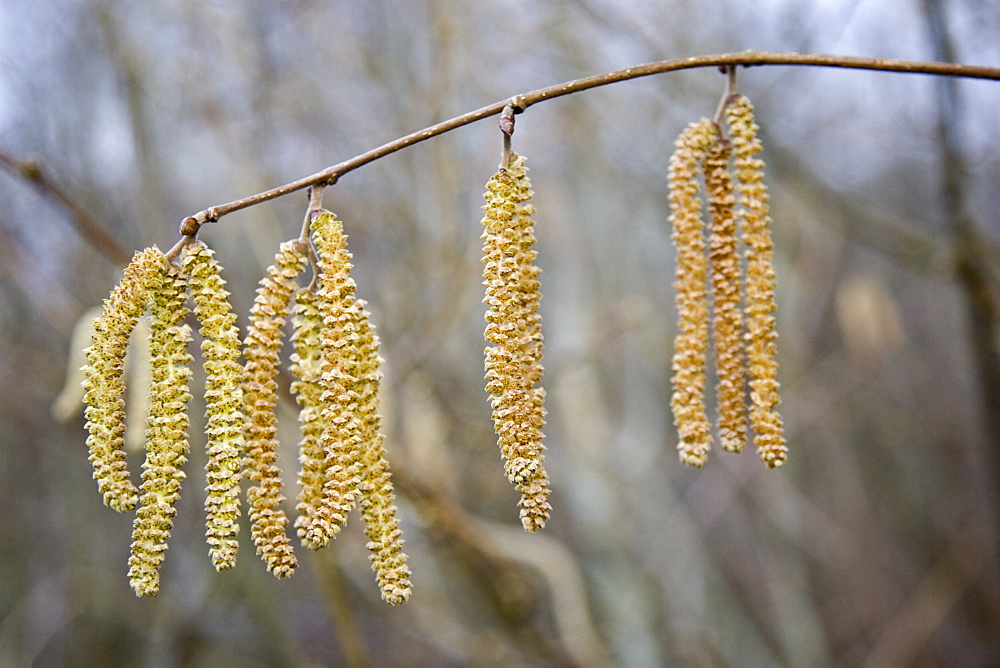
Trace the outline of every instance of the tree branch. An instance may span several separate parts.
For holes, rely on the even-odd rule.
[[[0,167],[32,184],[42,195],[62,206],[69,213],[69,220],[83,238],[115,264],[126,265],[131,258],[131,253],[125,248],[94,218],[82,207],[75,202],[59,185],[46,174],[41,165],[35,162],[20,160],[0,149]]]
[[[181,224],[182,234],[189,234],[203,224],[216,221],[227,214],[315,185],[331,185],[346,173],[407,147],[502,112],[509,103],[518,114],[534,104],[596,87],[667,72],[704,67],[782,65],[825,67],[1000,80],[1000,68],[948,63],[896,60],[820,54],[763,52],[750,50],[745,52],[698,56],[653,62],[574,80],[508,98],[407,135],[302,179],[228,203],[211,207],[183,220]]]

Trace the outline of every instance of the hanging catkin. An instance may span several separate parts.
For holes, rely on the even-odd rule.
[[[487,184],[483,240],[484,282],[486,286],[487,320],[486,339],[494,345],[486,349],[486,386],[493,410],[493,418],[507,477],[521,493],[520,514],[524,529],[532,533],[544,527],[550,513],[548,476],[545,471],[542,439],[545,411],[543,403],[545,390],[536,386],[541,377],[542,340],[538,307],[540,298],[539,269],[535,264],[533,206],[528,202],[532,194],[522,156],[515,156],[508,167],[497,172]]]
[[[771,468],[780,466],[786,461],[787,453],[780,414],[776,411],[779,401],[776,358],[775,291],[775,275],[767,190],[763,182],[763,162],[756,156],[762,151],[750,101],[740,94],[727,108],[729,127],[736,155],[735,161],[741,207],[743,240],[746,247],[746,295],[747,353],[751,404],[750,419],[759,456]]]
[[[240,341],[227,291],[213,252],[200,240],[185,246],[182,256],[182,268],[188,278],[203,341],[201,345],[206,381],[206,425],[208,461],[206,465],[206,533],[213,564],[219,571],[234,567],[238,548],[238,519],[240,514],[239,485],[242,473],[244,416],[242,411],[243,401],[241,389],[243,370],[238,361],[240,354]]]
[[[292,292],[296,287],[295,278],[304,270],[307,259],[304,242],[293,240],[282,243],[274,261],[260,282],[250,316],[244,351],[246,360],[243,390],[246,418],[245,447],[247,455],[246,476],[256,483],[247,491],[252,536],[258,553],[264,560],[269,571],[279,578],[292,575],[297,564],[286,530],[287,518],[280,506],[285,497],[281,493],[282,483],[277,462],[276,414],[277,390],[275,379],[282,342],[282,331],[288,311]]]
[[[342,224],[332,213],[324,211],[316,215],[311,226],[321,268],[319,298],[324,316],[322,348],[323,420],[326,424],[322,436],[326,459],[326,479],[323,498],[313,512],[312,522],[304,540],[311,547],[319,547],[337,533],[359,497],[372,563],[384,600],[391,605],[405,603],[411,592],[406,556],[403,550],[388,462],[385,455],[378,404],[378,388],[381,377],[378,341],[363,302],[355,298],[355,284],[350,276],[351,258]]]
[[[313,237],[321,269],[318,295],[322,316],[322,371],[321,375],[323,412],[321,417],[324,425],[321,441],[324,453],[325,477],[322,496],[315,508],[303,542],[313,550],[323,546],[338,533],[347,520],[348,513],[355,507],[360,491],[360,456],[363,440],[358,404],[360,356],[358,326],[359,312],[354,298],[356,287],[350,275],[351,260],[341,222],[330,212],[324,211],[316,214],[311,224]]]
[[[703,164],[705,187],[709,200],[710,223],[709,254],[711,273],[714,355],[716,364],[717,390],[718,432],[722,448],[732,452],[740,452],[746,444],[747,428],[745,404],[745,368],[742,335],[741,290],[741,273],[738,253],[734,209],[733,182],[728,169],[732,143],[720,137],[707,152]]]
[[[372,565],[384,600],[392,606],[407,602],[412,589],[409,577],[411,573],[407,565],[407,556],[402,550],[402,540],[388,464],[381,431],[381,419],[378,409],[378,391],[381,378],[379,349],[379,342],[363,302],[359,299],[356,303],[359,309],[358,330],[360,352],[358,401],[363,443],[360,460],[361,476],[361,507]]]
[[[159,568],[162,563],[176,512],[175,506],[179,498],[181,483],[185,476],[181,469],[187,460],[189,423],[187,405],[190,398],[188,383],[190,377],[188,344],[191,339],[190,327],[183,323],[189,311],[186,306],[187,286],[185,280],[173,267],[164,266],[162,286],[152,297],[152,323],[150,327],[149,346],[151,361],[146,441],[147,454],[143,467],[140,503],[133,527],[133,540],[129,562],[129,580],[137,596],[155,596],[159,590]]]
[[[134,509],[138,501],[138,491],[129,478],[124,447],[125,418],[124,407],[124,360],[130,336],[151,295],[158,291],[166,261],[156,246],[135,253],[132,262],[126,267],[122,281],[105,301],[101,316],[94,323],[91,346],[87,349],[87,363],[84,368],[84,397],[88,434],[87,442],[95,478],[105,504],[120,512]]]
[[[678,315],[678,328],[673,359],[673,391],[671,403],[679,436],[678,451],[682,462],[699,467],[704,464],[711,446],[711,435],[704,402],[706,379],[706,357],[708,345],[709,311],[707,294],[708,262],[698,181],[699,164],[718,137],[718,126],[708,118],[689,125],[676,140],[669,171],[669,200],[671,212],[672,236],[677,252],[677,264],[675,285]]]
[[[322,440],[324,425],[322,417],[325,407],[322,398],[323,388],[321,383],[323,359],[322,344],[322,316],[317,294],[310,286],[296,291],[292,320],[293,328],[292,341],[294,349],[291,359],[291,372],[296,379],[290,387],[300,408],[299,419],[302,435],[300,446],[299,492],[295,525],[299,538],[307,545],[306,537],[313,531],[312,536],[328,535],[330,530],[326,528],[314,528],[316,512],[323,498],[326,473],[325,454]]]

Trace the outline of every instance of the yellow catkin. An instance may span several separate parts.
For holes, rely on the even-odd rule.
[[[292,382],[291,391],[300,407],[299,418],[302,434],[299,458],[300,467],[298,479],[300,489],[296,509],[298,513],[295,524],[299,538],[304,540],[313,524],[315,512],[322,499],[325,474],[325,456],[322,442],[324,405],[322,401],[322,316],[316,292],[310,288],[303,288],[296,292],[292,323],[293,327],[292,341],[294,349],[291,359],[291,372],[296,379]]]
[[[129,562],[129,580],[137,596],[155,596],[159,589],[159,570],[171,531],[184,473],[180,470],[187,460],[189,421],[186,408],[189,400],[188,382],[190,377],[188,345],[191,339],[190,329],[184,322],[188,312],[185,303],[187,291],[186,283],[176,270],[164,268],[164,281],[152,299],[152,321],[149,338],[151,361],[146,441],[147,454],[143,469],[140,503],[133,527],[133,540]]]
[[[384,600],[392,606],[407,602],[412,589],[406,555],[402,550],[402,541],[389,466],[384,446],[378,403],[378,391],[381,378],[379,348],[379,342],[363,302],[358,299],[357,304],[360,314],[357,324],[358,328],[360,359],[358,378],[358,406],[363,442],[360,459],[361,491],[360,503],[372,565]]]
[[[745,367],[742,336],[743,317],[740,306],[741,292],[741,275],[737,244],[732,177],[728,171],[731,142],[721,138],[712,145],[704,159],[705,188],[709,199],[710,221],[709,256],[711,264],[713,327],[714,348],[718,382],[717,386],[718,430],[721,444],[727,451],[740,452],[747,443],[747,428],[745,404]]]
[[[324,480],[322,497],[314,509],[303,539],[305,546],[315,549],[326,545],[343,527],[360,494],[360,457],[363,440],[361,423],[358,410],[360,353],[358,326],[359,310],[354,298],[356,286],[350,276],[351,255],[347,248],[342,223],[331,212],[322,211],[310,223],[321,269],[318,296],[323,316],[322,343],[323,357],[321,379],[324,429],[321,438],[324,455]]]
[[[750,419],[759,456],[770,468],[781,466],[787,458],[787,448],[783,434],[782,421],[777,409],[779,402],[775,340],[777,336],[775,322],[775,277],[767,189],[763,182],[763,162],[757,157],[762,149],[756,134],[758,128],[754,121],[753,108],[749,100],[741,95],[727,107],[729,127],[736,156],[735,161],[741,207],[743,240],[746,247],[746,295],[747,351],[751,404]]]
[[[125,271],[121,282],[105,301],[101,316],[95,320],[91,345],[87,350],[87,363],[84,367],[84,401],[86,405],[89,457],[94,469],[94,476],[105,504],[120,512],[134,509],[138,501],[138,491],[129,478],[124,447],[125,422],[124,403],[124,360],[130,336],[140,316],[148,304],[149,295],[156,292],[162,279],[166,259],[155,246],[136,253]]]
[[[281,493],[282,483],[277,462],[276,414],[277,388],[275,380],[282,343],[282,330],[287,316],[291,294],[296,287],[295,278],[304,270],[307,258],[305,244],[297,239],[282,244],[272,265],[258,287],[244,343],[245,375],[243,386],[244,409],[246,417],[245,446],[247,457],[246,476],[256,483],[247,492],[252,536],[258,553],[264,560],[269,571],[278,577],[286,577],[294,572],[297,562],[286,532],[287,518],[280,505],[285,498]]]
[[[541,357],[542,343],[538,305],[540,300],[539,269],[535,265],[533,207],[529,202],[531,191],[523,157],[517,155],[509,166],[493,176],[487,185],[483,240],[485,301],[488,305],[486,339],[494,345],[486,349],[486,378],[500,450],[505,462],[505,474],[521,493],[520,512],[523,527],[531,533],[543,528],[550,514],[548,477],[544,469],[542,430],[544,423],[544,390],[536,386],[542,375]]]
[[[704,464],[711,446],[711,432],[704,405],[706,355],[708,344],[708,322],[707,277],[708,267],[697,176],[700,162],[718,136],[718,126],[708,118],[689,125],[676,140],[669,171],[669,200],[671,212],[672,236],[677,251],[676,288],[678,316],[678,328],[673,359],[673,392],[671,401],[675,422],[679,435],[678,451],[682,462],[699,467]]]
[[[238,520],[240,513],[239,497],[243,455],[242,368],[238,361],[240,356],[240,340],[225,284],[212,251],[203,242],[197,241],[185,247],[182,259],[183,271],[188,278],[203,341],[201,346],[206,377],[206,425],[208,461],[206,465],[206,534],[212,560],[216,570],[225,570],[234,566],[238,549]]]

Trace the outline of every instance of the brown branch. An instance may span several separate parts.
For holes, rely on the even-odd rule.
[[[0,163],[6,170],[31,184],[44,196],[60,204],[69,214],[70,222],[83,238],[112,262],[119,265],[127,265],[132,255],[84,209],[75,202],[65,191],[46,175],[41,166],[37,162],[20,160],[0,150]]]
[[[182,229],[213,222],[230,213],[315,185],[328,185],[334,183],[344,174],[409,146],[502,112],[508,104],[513,105],[515,112],[519,114],[533,104],[597,87],[660,73],[704,67],[779,65],[812,66],[1000,80],[1000,68],[948,63],[895,60],[820,54],[764,52],[750,50],[745,52],[698,56],[653,62],[578,79],[514,96],[407,135],[309,176],[251,196],[204,210],[182,221]]]

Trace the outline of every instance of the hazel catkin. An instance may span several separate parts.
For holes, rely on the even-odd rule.
[[[485,350],[487,390],[493,410],[493,418],[507,477],[521,493],[520,514],[524,529],[532,533],[544,527],[550,513],[548,476],[544,468],[543,428],[545,413],[543,388],[536,387],[542,376],[542,339],[538,309],[540,297],[539,270],[535,264],[533,208],[529,201],[532,193],[522,156],[512,156],[511,163],[488,181],[484,210],[483,255],[487,310],[485,338],[494,345]]]
[[[766,465],[772,468],[781,466],[787,459],[787,448],[783,433],[782,420],[777,410],[779,402],[776,355],[775,286],[774,253],[770,229],[769,198],[763,179],[764,162],[757,157],[762,150],[750,100],[740,95],[728,105],[726,112],[736,157],[735,162],[741,208],[743,241],[746,248],[746,337],[751,406],[750,419],[759,456]]]
[[[741,275],[737,244],[732,177],[728,168],[732,145],[728,140],[720,138],[712,144],[703,161],[705,188],[709,198],[710,223],[709,258],[711,267],[712,325],[717,381],[718,434],[722,447],[727,451],[740,452],[747,443],[747,427],[745,404],[745,367],[742,336],[743,322],[741,307]]]
[[[282,331],[288,311],[292,292],[296,287],[295,278],[304,270],[306,262],[305,244],[297,239],[282,243],[273,263],[259,283],[244,343],[245,369],[243,392],[246,417],[245,446],[247,457],[246,475],[255,483],[247,492],[252,536],[258,553],[264,560],[269,571],[278,577],[287,577],[293,573],[297,563],[286,532],[287,518],[280,505],[284,498],[281,493],[282,483],[277,462],[276,414],[277,386],[275,381],[282,342]]]
[[[300,408],[298,416],[301,430],[298,479],[299,491],[295,525],[299,538],[304,540],[314,526],[314,517],[323,497],[326,470],[324,449],[322,439],[324,424],[322,417],[325,407],[322,399],[323,387],[321,383],[323,358],[322,347],[322,316],[317,293],[310,287],[299,289],[295,294],[292,321],[293,329],[292,340],[294,351],[291,357],[291,372],[295,379],[291,385],[291,391]]]
[[[675,142],[675,150],[670,160],[669,177],[669,198],[672,235],[677,254],[677,264],[675,285],[678,315],[678,328],[673,359],[673,391],[671,401],[675,424],[679,432],[678,452],[682,462],[699,467],[704,464],[711,446],[711,435],[704,402],[706,379],[706,357],[708,345],[709,312],[707,288],[708,268],[705,236],[701,217],[702,205],[697,177],[700,163],[719,134],[717,125],[708,118],[687,126]]]
[[[321,438],[324,474],[323,491],[302,541],[313,550],[323,546],[341,530],[360,493],[360,454],[363,443],[362,426],[358,407],[361,357],[358,328],[359,311],[354,298],[356,287],[350,275],[351,255],[347,248],[342,222],[329,212],[323,211],[315,215],[310,225],[321,269],[319,290],[317,295],[323,319],[321,333],[322,367],[320,380],[323,390],[321,395],[323,430]]]
[[[182,268],[188,278],[203,341],[201,345],[206,381],[206,425],[208,461],[206,465],[206,534],[212,560],[216,570],[225,570],[234,566],[238,549],[238,519],[240,514],[239,485],[242,473],[244,420],[242,390],[243,367],[239,364],[240,344],[238,332],[221,271],[212,251],[200,240],[185,246],[182,256]]]
[[[105,301],[101,315],[94,323],[91,345],[87,349],[87,364],[83,367],[85,412],[89,434],[87,443],[99,491],[103,496],[105,504],[120,512],[134,509],[139,499],[138,491],[129,478],[124,447],[125,420],[124,403],[124,360],[130,336],[147,304],[150,295],[157,291],[163,278],[166,261],[159,249],[153,246],[135,254],[131,263],[126,267],[122,281]]]
[[[186,306],[187,286],[177,269],[164,267],[164,281],[152,299],[152,323],[150,327],[149,346],[151,361],[146,441],[147,454],[143,467],[140,503],[133,527],[133,540],[129,562],[129,580],[137,596],[155,596],[159,590],[159,570],[171,531],[182,480],[185,476],[181,469],[187,460],[189,423],[187,405],[190,398],[188,383],[190,377],[188,344],[191,339],[190,327],[183,323],[189,311]]]

